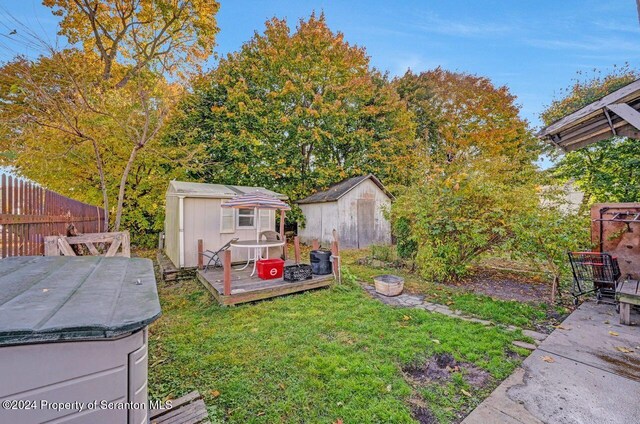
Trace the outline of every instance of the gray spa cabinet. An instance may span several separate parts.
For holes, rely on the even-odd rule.
[[[116,257],[17,257],[0,260],[0,403],[0,423],[89,423],[93,424],[148,423],[147,386],[147,326],[160,316],[160,308],[152,262],[148,259]]]

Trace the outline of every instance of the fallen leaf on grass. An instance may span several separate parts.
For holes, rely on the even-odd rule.
[[[386,386],[386,390],[387,392],[391,392],[392,388],[392,387],[390,384]]]
[[[623,353],[633,353],[634,351],[633,349],[622,346],[619,346],[615,347],[615,349]]]
[[[279,383],[278,386],[279,388],[283,390],[285,389],[285,385],[283,383]]]
[[[471,393],[463,389],[461,389],[461,393],[466,396],[469,397],[473,396],[471,394]]]
[[[258,416],[262,416],[266,413],[263,411],[258,412],[256,415]]]
[[[343,420],[342,419],[338,419],[332,424],[343,424]]]
[[[552,357],[548,356],[541,356],[542,360],[548,363],[554,363],[555,361]]]
[[[440,341],[437,339],[432,339],[431,341],[436,344],[440,344]]]
[[[214,390],[210,392],[212,397],[215,398],[219,397],[220,396],[220,392],[218,390]]]
[[[612,336],[619,336],[619,333],[618,333],[614,331],[609,331],[608,333]]]
[[[407,315],[404,315],[402,319],[405,321],[411,320],[411,317]]]

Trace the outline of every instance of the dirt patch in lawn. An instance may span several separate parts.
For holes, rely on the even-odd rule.
[[[471,275],[456,283],[449,284],[479,294],[484,294],[498,299],[540,303],[548,300],[550,295],[550,285],[540,281],[534,274],[526,273],[519,273],[489,268],[477,268]]]
[[[412,409],[412,415],[414,419],[418,422],[422,424],[437,424],[438,420],[437,419],[428,407],[414,406]]]
[[[487,385],[491,378],[490,374],[474,365],[469,363],[461,362],[456,361],[452,355],[447,353],[442,353],[433,356],[423,363],[409,365],[403,369],[406,376],[412,381],[421,385],[433,383],[442,383],[450,380],[453,373],[460,372],[467,383],[476,388],[481,388]]]

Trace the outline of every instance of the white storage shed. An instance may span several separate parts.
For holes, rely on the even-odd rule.
[[[166,254],[177,268],[187,268],[196,267],[198,262],[198,240],[203,240],[204,250],[216,251],[222,246],[234,238],[243,240],[256,238],[256,227],[259,218],[259,231],[276,230],[276,214],[274,210],[259,210],[257,217],[254,209],[241,209],[221,208],[222,203],[238,195],[255,192],[261,192],[286,201],[288,196],[259,187],[253,187],[176,181],[170,181],[166,196],[166,210],[164,232],[164,249]],[[247,261],[248,249],[232,249],[232,261]]]
[[[391,224],[384,215],[390,208],[393,197],[378,179],[373,174],[363,176],[349,178],[322,191],[317,192],[310,196],[297,202],[302,210],[306,222],[304,228],[299,227],[298,232],[301,242],[310,243],[313,239],[317,239],[327,247],[333,239],[333,229],[337,230],[341,248],[363,248],[373,244],[391,244]]]

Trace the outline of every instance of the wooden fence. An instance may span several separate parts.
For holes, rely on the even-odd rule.
[[[105,220],[105,211],[101,208],[74,200],[26,181],[3,174],[1,178],[0,195],[1,208],[0,221],[0,233],[1,253],[3,258],[13,256],[44,255],[44,236],[66,235],[68,226],[72,223],[80,233],[94,233],[107,231]]]

